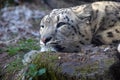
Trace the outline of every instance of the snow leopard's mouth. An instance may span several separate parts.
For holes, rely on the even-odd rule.
[[[41,52],[49,51],[54,52],[58,52],[56,51],[61,52],[62,52],[64,48],[63,46],[62,48],[61,44],[60,46],[58,42],[51,42],[51,43],[44,45],[46,44],[42,45],[41,46]]]
[[[59,45],[55,45],[53,46],[41,46],[41,52],[47,52],[45,51],[56,52],[62,52],[64,48],[65,47],[63,47]]]
[[[43,43],[41,39],[40,44],[41,48],[41,52],[51,51],[52,52],[63,52],[64,48],[61,44],[62,43],[64,43],[60,40],[52,40],[46,43]]]

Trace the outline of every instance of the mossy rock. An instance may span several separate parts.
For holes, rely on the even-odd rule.
[[[99,57],[96,59],[91,57],[94,57],[91,55],[86,55],[79,53],[41,53],[39,54],[38,54],[36,58],[33,60],[32,64],[36,65],[37,70],[45,68],[46,70],[46,71],[43,75],[39,76],[36,76],[32,79],[35,80],[112,80],[109,73],[109,67],[115,62],[114,57],[108,58],[107,55],[100,56],[102,55],[97,55],[97,54],[93,56]],[[105,57],[103,59],[103,56]]]

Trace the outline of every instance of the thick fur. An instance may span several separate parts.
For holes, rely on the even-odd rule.
[[[41,21],[40,26],[41,26],[40,31],[41,38],[40,39],[41,51],[46,51],[50,50],[54,51],[71,52],[79,52],[80,50],[81,45],[86,45],[92,43],[94,43],[98,45],[101,44],[109,44],[117,42],[120,42],[120,3],[118,2],[102,1],[104,2],[96,2],[89,4],[82,5],[74,7],[58,9],[54,9],[51,13],[45,16],[44,17]]]

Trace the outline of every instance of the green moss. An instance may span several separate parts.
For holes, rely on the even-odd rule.
[[[44,69],[42,68],[46,69],[46,72],[42,75],[38,76],[37,74],[35,77],[34,76],[32,80],[66,80],[64,76],[62,75],[60,75],[60,73],[61,69],[56,67],[56,61],[58,61],[58,55],[51,54],[48,52],[46,53],[40,53],[35,59],[35,60],[31,63],[35,65],[37,70]]]
[[[18,73],[20,70],[21,72],[21,69],[25,66],[23,66],[21,57],[17,55],[16,59],[14,56],[15,59],[8,64],[5,70],[5,75],[1,77],[3,77],[2,80],[8,80],[13,79],[14,75]],[[19,79],[18,78],[18,80],[19,80]]]
[[[17,58],[13,61],[9,63],[6,69],[7,73],[11,74],[9,73],[13,74],[11,73],[21,70],[23,67],[22,63],[22,59],[18,57],[19,58]]]
[[[6,50],[10,56],[16,55],[18,53],[23,53],[27,52],[31,50],[39,50],[40,48],[38,44],[37,45],[38,42],[36,40],[32,39],[27,39],[25,40],[23,39],[19,41],[16,45],[12,45],[8,46]]]

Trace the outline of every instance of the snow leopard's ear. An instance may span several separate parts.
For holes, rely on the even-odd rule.
[[[89,4],[85,5],[83,5],[75,7],[72,8],[72,11],[79,17],[87,17],[91,16],[92,12],[92,6]]]
[[[88,4],[86,5],[82,5],[77,7],[73,7],[73,11],[77,17],[79,21],[87,24],[90,24],[92,19],[92,15],[94,14],[92,7],[92,5]]]

